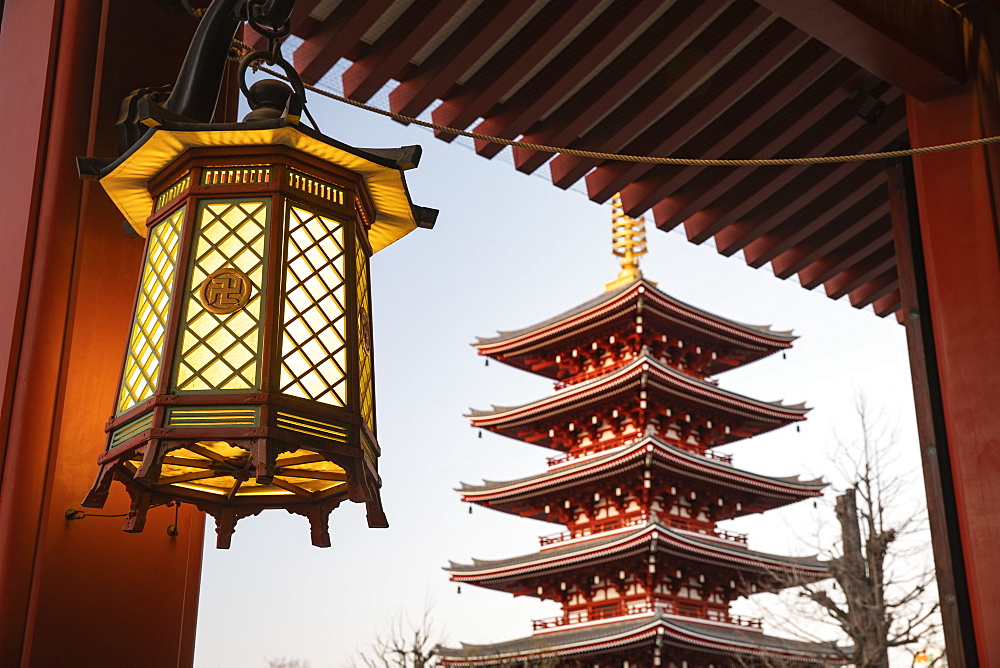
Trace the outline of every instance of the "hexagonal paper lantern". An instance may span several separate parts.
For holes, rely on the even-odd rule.
[[[436,211],[411,204],[402,171],[417,165],[420,147],[368,151],[350,147],[282,118],[225,125],[162,122],[116,162],[91,170],[136,230],[146,236],[145,255],[128,346],[97,478],[83,505],[102,507],[113,479],[123,483],[132,500],[124,531],[141,532],[149,506],[174,501],[193,503],[216,518],[219,547],[228,547],[237,520],[272,507],[308,516],[314,545],[329,546],[328,516],[344,499],[366,503],[369,527],[388,526],[380,501],[375,413],[369,260],[372,254],[416,228],[432,226]]]

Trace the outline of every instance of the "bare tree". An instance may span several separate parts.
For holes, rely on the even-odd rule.
[[[777,576],[779,588],[796,587],[800,604],[790,601],[790,614],[769,616],[782,629],[805,640],[821,640],[823,633],[804,621],[820,621],[835,625],[853,645],[843,650],[843,658],[859,668],[889,668],[889,649],[906,647],[914,657],[935,639],[940,629],[933,568],[927,560],[926,539],[927,533],[924,513],[903,506],[913,478],[891,473],[890,458],[894,439],[884,420],[873,414],[862,396],[856,402],[859,437],[848,443],[838,439],[837,461],[840,472],[850,483],[837,497],[834,511],[839,528],[839,550],[827,551],[832,579],[816,583],[790,581]],[[924,539],[913,543],[914,536]]]
[[[278,658],[267,659],[268,667],[271,668],[309,668],[310,662],[295,658],[280,657]]]
[[[418,625],[410,623],[401,612],[391,619],[386,631],[376,636],[376,640],[368,650],[360,653],[356,664],[368,668],[429,668],[436,665],[436,660],[438,643],[433,639],[437,635],[430,618],[430,611],[425,611]]]

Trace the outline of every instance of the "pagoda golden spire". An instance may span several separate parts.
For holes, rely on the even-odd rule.
[[[639,258],[647,252],[644,216],[635,219],[625,215],[620,192],[612,196],[612,253],[618,257],[622,268],[616,280],[606,284],[606,291],[610,291],[642,278],[642,273],[639,267]]]

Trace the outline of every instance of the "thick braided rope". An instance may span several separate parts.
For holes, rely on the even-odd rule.
[[[854,162],[890,159],[985,145],[1000,142],[1000,136],[995,136],[940,145],[874,153],[812,157],[759,159],[708,159],[661,157],[607,153],[530,143],[471,132],[425,121],[372,106],[304,83],[306,89],[328,98],[405,123],[410,123],[442,132],[466,137],[491,143],[528,149],[541,152],[566,155],[583,158],[661,165],[740,167],[807,165]],[[260,66],[261,71],[287,80],[285,74]]]

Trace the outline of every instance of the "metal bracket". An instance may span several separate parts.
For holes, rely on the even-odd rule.
[[[143,100],[157,105],[162,104],[163,109],[188,122],[209,123],[213,120],[230,49],[237,31],[243,22],[252,18],[252,24],[274,35],[285,27],[289,20],[295,0],[214,0],[201,18],[174,85],[137,89],[123,100],[117,125],[119,150],[124,153],[146,132],[138,116]]]

